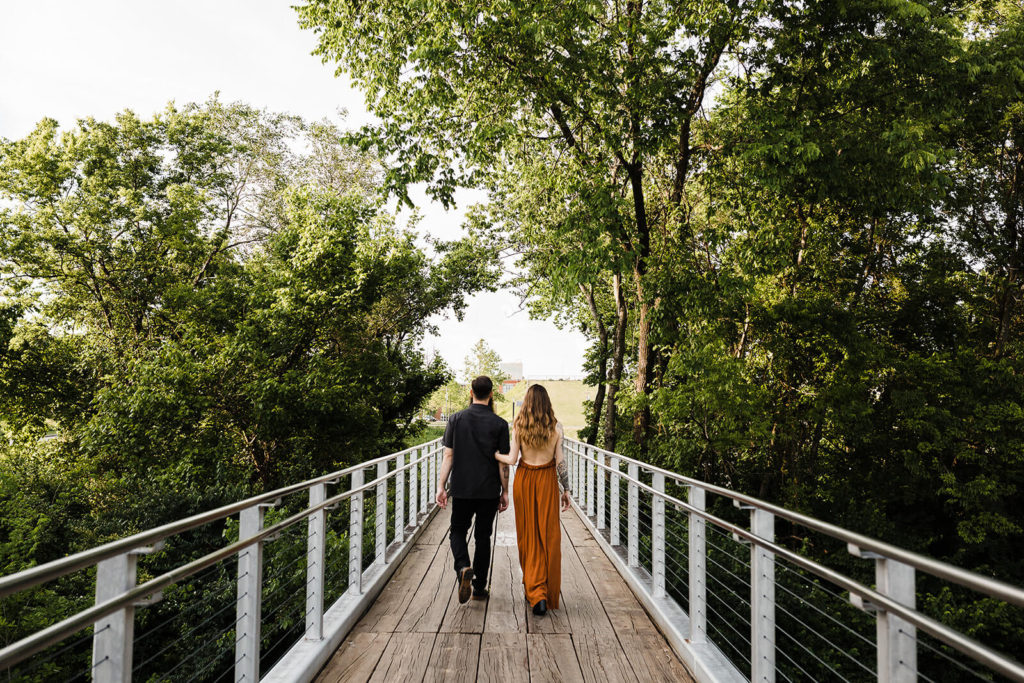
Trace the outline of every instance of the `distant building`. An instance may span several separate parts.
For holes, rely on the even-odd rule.
[[[516,384],[524,379],[523,368],[522,362],[512,362],[508,363],[501,363],[499,367],[500,371],[507,376],[502,384],[501,389],[502,394],[508,393]]]
[[[521,361],[517,362],[501,363],[499,367],[500,371],[507,376],[508,380],[513,380],[517,382],[524,379],[523,369],[523,365]]]

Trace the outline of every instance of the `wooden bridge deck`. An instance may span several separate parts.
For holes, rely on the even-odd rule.
[[[539,618],[531,614],[524,601],[517,553],[513,509],[499,513],[490,600],[458,605],[448,540],[450,509],[438,512],[380,595],[318,676],[318,683],[351,681],[558,681],[692,681],[690,675],[574,512],[562,513],[562,579],[561,608]]]

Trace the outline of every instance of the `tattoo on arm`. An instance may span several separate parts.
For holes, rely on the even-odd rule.
[[[501,464],[501,476],[503,488],[507,489],[507,485],[509,476],[509,465],[505,464]]]
[[[571,491],[568,476],[568,467],[565,460],[561,460],[556,466],[559,481],[564,491]]]

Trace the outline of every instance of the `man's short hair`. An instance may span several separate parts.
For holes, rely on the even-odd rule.
[[[486,398],[493,392],[493,384],[491,379],[487,376],[482,375],[473,380],[471,384],[472,393],[477,400],[481,400]]]

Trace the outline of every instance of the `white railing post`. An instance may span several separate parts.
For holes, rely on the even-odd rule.
[[[751,543],[751,647],[752,683],[775,683],[776,653],[775,587],[774,554],[755,543]],[[762,509],[751,508],[751,532],[760,538],[774,543],[774,515]]]
[[[639,511],[638,488],[636,484],[639,478],[638,465],[632,462],[628,466],[628,498],[627,521],[627,555],[629,567],[637,567],[639,563],[639,542],[638,531]]]
[[[359,492],[350,496],[349,563],[349,590],[354,590],[358,594],[362,594],[362,551],[363,529],[363,492]],[[364,469],[358,469],[352,472],[350,491],[362,486],[364,482]]]
[[[573,463],[572,472],[572,478],[576,480],[571,483],[577,495],[577,505],[579,505],[581,510],[587,503],[587,493],[584,489],[583,466],[583,456],[580,455],[580,451],[577,446],[573,443],[571,447]]]
[[[619,493],[620,485],[620,462],[618,457],[614,455],[610,457],[609,465],[612,469],[610,480],[609,518],[610,534],[610,542],[613,547],[621,545],[620,532],[620,497]]]
[[[690,641],[696,643],[706,642],[706,621],[707,607],[706,584],[706,531],[704,518],[694,512],[689,512],[688,536],[688,558]],[[697,510],[705,510],[705,490],[696,486],[689,486],[688,503]]]
[[[595,497],[594,493],[595,489],[595,465],[592,458],[593,453],[589,446],[583,446],[585,458],[587,495],[587,513],[588,517],[595,517]]]
[[[909,683],[917,681],[917,650],[916,628],[898,616],[888,612],[876,604],[866,601],[858,594],[850,593],[850,602],[865,612],[876,612],[877,664],[877,680],[881,683]],[[916,604],[915,571],[913,567],[884,557],[873,552],[864,550],[852,543],[848,543],[849,552],[858,557],[875,560],[876,591],[913,610]]]
[[[917,667],[916,628],[901,617],[879,609],[876,622],[878,679],[880,683],[910,683],[917,680]],[[890,559],[876,558],[876,591],[913,610],[916,602],[915,571],[913,567]]]
[[[238,553],[235,658],[235,683],[255,683],[259,682],[263,563],[263,543],[257,541]],[[256,505],[240,511],[239,528],[239,541],[253,537],[263,529],[265,505]]]
[[[376,491],[375,520],[375,562],[386,563],[386,549],[388,493],[388,483],[385,479],[377,484]],[[376,478],[380,479],[386,477],[388,470],[388,461],[384,460],[377,464]]]
[[[126,683],[131,681],[134,629],[134,606],[130,605],[94,623],[92,681],[105,683]],[[137,573],[137,554],[130,552],[98,562],[97,566],[95,599],[96,605],[117,597],[136,587]]]
[[[666,566],[665,561],[665,498],[652,493],[652,561],[653,595],[657,598],[662,598],[666,596],[665,583]],[[665,478],[663,474],[656,472],[652,478],[652,486],[657,492],[665,493]]]
[[[404,542],[405,515],[405,471],[402,469],[405,464],[405,455],[398,455],[396,462],[395,491],[395,518],[394,522],[395,540],[400,544]]]
[[[308,522],[307,549],[306,620],[305,639],[318,641],[323,639],[323,620],[325,575],[326,509],[321,509],[309,515]],[[309,502],[310,508],[326,501],[326,483],[312,485],[309,491]]]
[[[431,498],[434,491],[429,481],[429,462],[432,445],[420,450],[420,454],[422,459],[419,467],[419,482],[420,494],[419,513],[426,513],[428,509],[428,500]]]
[[[595,469],[597,480],[597,499],[596,503],[597,517],[597,529],[601,530],[605,529],[605,515],[606,511],[605,498],[605,490],[606,470],[602,467],[605,463],[606,459],[603,452],[594,452],[597,459],[597,465]]]
[[[410,454],[412,464],[409,470],[408,482],[409,486],[409,524],[414,527],[418,525],[418,508],[417,506],[419,498],[419,459],[422,449],[418,448]]]

